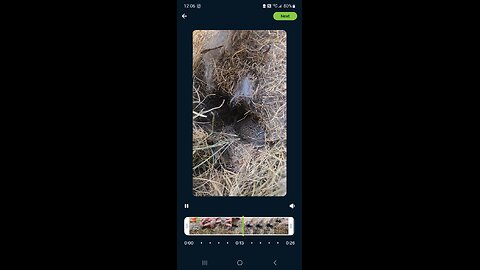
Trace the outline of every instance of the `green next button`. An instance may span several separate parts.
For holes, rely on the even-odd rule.
[[[278,21],[292,21],[296,19],[297,17],[297,16],[296,12],[276,12],[273,14],[273,18]]]

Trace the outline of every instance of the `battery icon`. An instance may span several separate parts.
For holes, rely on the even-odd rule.
[[[295,8],[295,4],[294,5],[293,3],[292,8]]]
[[[266,4],[263,4],[263,8],[266,8]]]

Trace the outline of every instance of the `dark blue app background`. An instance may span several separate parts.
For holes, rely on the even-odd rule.
[[[177,180],[177,218],[176,222],[177,240],[177,270],[205,269],[302,269],[302,192],[302,172],[301,139],[302,117],[301,113],[302,83],[302,49],[302,5],[301,1],[262,2],[258,1],[177,1]],[[192,31],[197,30],[286,30],[287,36],[287,195],[280,197],[194,197],[192,191]],[[183,229],[185,217],[216,217],[214,216],[277,217],[294,217],[295,233],[291,236],[186,236]],[[292,21],[278,21],[273,18],[273,12],[296,12],[298,17]],[[262,8],[264,4],[294,4],[295,8],[276,9]],[[184,4],[195,4],[195,8],[186,8]],[[197,4],[201,4],[201,8],[196,8]],[[293,203],[295,208],[289,207]]]

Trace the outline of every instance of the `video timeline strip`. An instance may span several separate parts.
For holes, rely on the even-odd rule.
[[[290,236],[294,234],[294,217],[250,217],[238,216],[236,217],[186,217],[184,220],[184,233],[189,236]]]

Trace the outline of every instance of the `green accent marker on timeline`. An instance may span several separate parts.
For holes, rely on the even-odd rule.
[[[244,236],[244,216],[242,216],[242,236]]]

